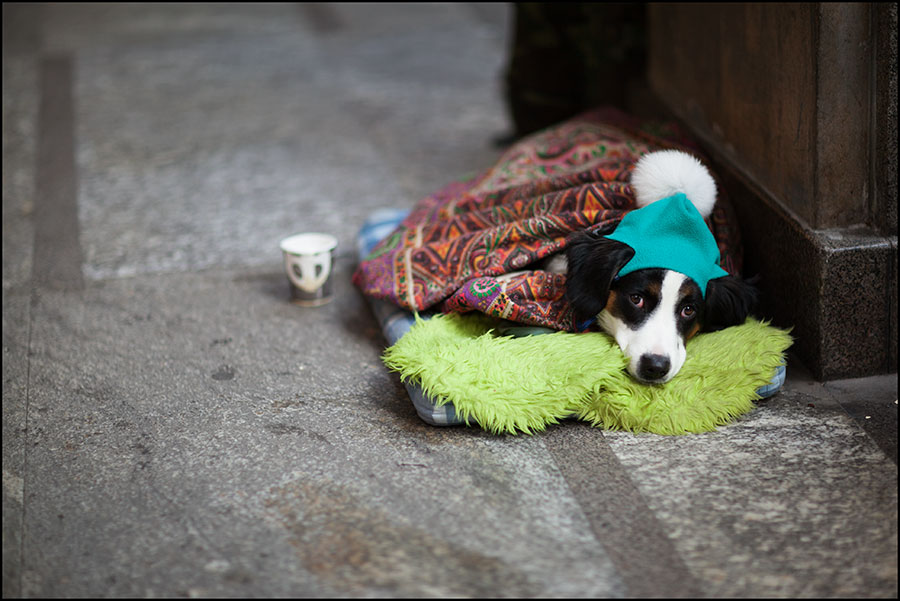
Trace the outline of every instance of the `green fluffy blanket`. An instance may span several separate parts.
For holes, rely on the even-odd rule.
[[[687,344],[687,360],[678,375],[665,385],[642,385],[625,372],[626,359],[612,338],[602,333],[569,333],[561,331],[538,336],[514,337],[497,334],[502,322],[477,313],[440,315],[418,322],[383,355],[384,363],[406,380],[416,382],[439,406],[451,401],[460,417],[494,433],[536,432],[571,416],[603,428],[673,435],[714,430],[752,409],[759,396],[756,391],[770,382],[792,341],[788,332],[751,319],[742,325],[693,337]]]

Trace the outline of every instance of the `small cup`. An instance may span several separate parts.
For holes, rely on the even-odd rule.
[[[301,233],[282,239],[279,245],[283,253],[285,271],[290,282],[291,302],[304,306],[320,306],[330,301],[333,293],[332,265],[334,252],[338,242],[334,236],[321,233]]]

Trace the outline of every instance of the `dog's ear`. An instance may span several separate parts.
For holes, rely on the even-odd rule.
[[[743,324],[756,308],[759,298],[759,292],[756,286],[759,276],[746,280],[730,275],[710,280],[707,287],[706,295],[704,325],[704,331],[714,331],[723,329],[730,326]]]
[[[567,260],[566,295],[573,309],[576,323],[593,318],[605,308],[611,284],[621,268],[634,256],[634,250],[626,244],[606,238],[601,234],[584,232],[577,235],[566,251]]]

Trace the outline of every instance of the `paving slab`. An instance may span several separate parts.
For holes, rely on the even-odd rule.
[[[889,594],[896,585],[896,567],[891,564],[897,543],[896,466],[837,404],[818,401],[810,408],[810,398],[789,389],[768,401],[736,423],[702,436],[652,437],[607,434],[607,439],[693,573],[704,583],[703,592],[712,597],[839,597]]]
[[[281,28],[242,28],[227,35],[165,38],[165,42],[113,43],[82,48],[75,57],[80,218],[86,277],[98,279],[149,272],[189,270],[232,265],[259,266],[270,260],[279,239],[297,231],[329,231],[348,249],[364,219],[374,208],[409,203],[450,181],[486,167],[498,154],[485,132],[504,130],[506,119],[495,83],[503,61],[502,41],[485,26],[474,27],[461,48],[457,39],[474,22],[462,6],[412,7],[386,12],[376,6],[337,6],[332,10],[341,28],[322,38],[298,31],[299,14],[270,17],[265,23],[288,22]],[[429,48],[427,53],[409,51],[413,48]],[[430,161],[410,160],[428,154]],[[242,24],[240,12],[231,18]]]
[[[290,305],[282,273],[223,273],[112,280],[88,287],[74,304],[70,292],[39,295],[31,351],[34,379],[30,389],[26,531],[38,543],[25,548],[29,596],[89,595],[99,581],[112,596],[192,594],[224,595],[369,593],[423,595],[491,594],[499,588],[521,596],[535,592],[613,594],[618,581],[600,544],[589,533],[577,504],[565,491],[567,485],[539,438],[498,439],[474,429],[456,432],[436,430],[419,422],[399,383],[380,365],[379,333],[367,318],[364,300],[352,288],[346,266],[338,273],[338,302],[313,310]]]

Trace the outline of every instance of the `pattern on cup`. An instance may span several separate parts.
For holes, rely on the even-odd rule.
[[[285,254],[286,269],[288,276],[293,284],[302,290],[312,293],[324,285],[331,272],[331,251],[318,254],[300,256]]]

